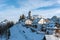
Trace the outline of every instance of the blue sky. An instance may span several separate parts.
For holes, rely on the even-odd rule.
[[[5,19],[16,21],[19,19],[19,15],[23,14],[27,15],[28,11],[31,10],[32,11],[32,15],[42,15],[46,17],[51,17],[55,15],[58,16],[60,16],[60,0],[0,0],[0,19],[1,21]]]

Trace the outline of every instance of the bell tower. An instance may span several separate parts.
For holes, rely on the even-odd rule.
[[[30,20],[31,18],[31,11],[29,11],[28,16]]]

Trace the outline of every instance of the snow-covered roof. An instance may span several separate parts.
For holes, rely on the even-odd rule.
[[[32,23],[33,22],[29,19],[28,18],[25,22],[25,24],[27,24],[31,25]]]
[[[46,24],[46,23],[45,19],[41,18],[43,19],[39,20],[38,24]]]
[[[49,22],[49,20],[47,19],[42,18],[38,18],[33,20],[33,24],[45,24]]]
[[[41,18],[38,18],[33,20],[33,24],[38,24],[38,23],[40,19]]]

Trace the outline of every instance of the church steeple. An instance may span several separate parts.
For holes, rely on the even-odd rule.
[[[28,16],[30,20],[31,18],[31,11],[29,11]]]

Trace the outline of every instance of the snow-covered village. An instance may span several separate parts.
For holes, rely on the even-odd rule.
[[[54,16],[51,18],[46,18],[42,16],[34,15],[33,16],[31,11],[29,11],[28,14],[28,16],[23,15],[25,14],[20,15],[18,22],[14,23],[13,21],[10,21],[6,19],[5,20],[0,22],[0,40],[60,40],[60,17]]]
[[[60,0],[0,0],[0,40],[60,40]]]

